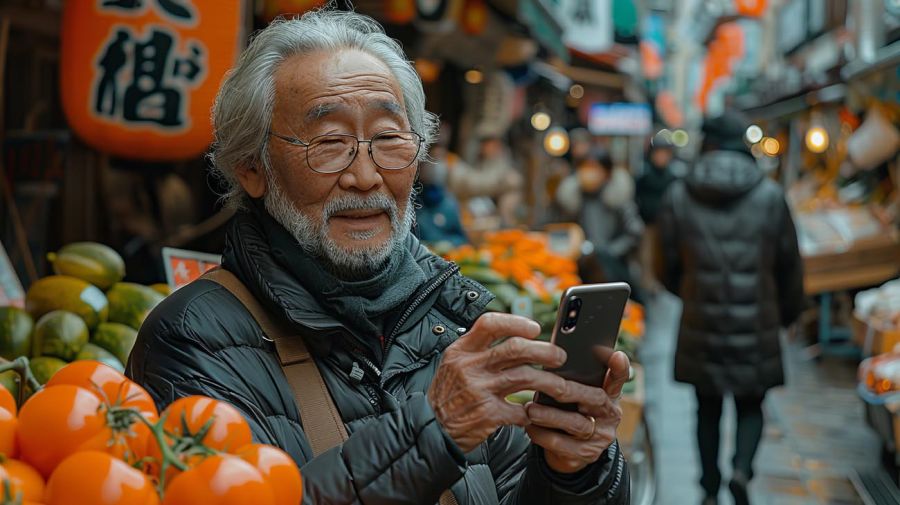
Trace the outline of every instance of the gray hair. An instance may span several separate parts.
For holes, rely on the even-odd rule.
[[[281,62],[294,55],[325,51],[331,52],[343,49],[353,49],[365,52],[384,62],[396,79],[402,91],[407,117],[412,129],[424,137],[423,147],[419,155],[420,160],[427,158],[428,148],[436,136],[438,117],[425,109],[425,96],[420,78],[398,42],[386,35],[382,27],[373,18],[353,12],[339,11],[326,8],[306,13],[300,18],[276,20],[266,28],[256,33],[234,67],[224,80],[213,107],[214,141],[210,155],[213,173],[223,180],[226,186],[222,197],[227,207],[240,208],[247,197],[237,178],[236,170],[240,167],[257,165],[269,171],[268,146],[268,133],[272,119],[275,90],[274,75]]]

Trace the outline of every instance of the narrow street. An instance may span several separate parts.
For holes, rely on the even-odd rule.
[[[771,505],[843,505],[867,503],[856,491],[850,479],[854,472],[869,474],[876,471],[880,448],[875,434],[865,427],[863,403],[855,393],[855,364],[850,361],[828,358],[820,364],[803,360],[797,346],[789,345],[786,351],[787,386],[770,391],[765,404],[766,430],[756,460],[756,477],[750,486],[752,503]],[[699,504],[703,498],[699,483],[699,460],[695,439],[695,400],[691,387],[673,382],[672,363],[676,342],[680,302],[669,294],[656,299],[648,309],[648,330],[641,357],[646,368],[648,414],[653,437],[658,479],[657,505],[680,505]],[[734,503],[727,489],[735,425],[733,407],[728,405],[723,416],[723,443],[720,458],[724,484],[719,496],[720,504]]]

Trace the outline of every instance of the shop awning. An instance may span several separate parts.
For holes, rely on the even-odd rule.
[[[545,4],[545,0],[519,0],[518,5],[518,19],[529,28],[532,36],[553,55],[567,62],[569,61],[569,52],[563,41],[563,28],[552,12]]]
[[[874,61],[865,61],[858,59],[849,63],[842,69],[841,74],[845,80],[849,80],[863,77],[872,73],[894,66],[900,65],[900,41],[896,41],[889,45],[885,46],[878,50]]]
[[[507,16],[514,19],[528,30],[528,34],[552,55],[568,61],[568,50],[563,41],[563,28],[551,6],[546,3],[550,0],[490,0],[491,4],[498,10]]]

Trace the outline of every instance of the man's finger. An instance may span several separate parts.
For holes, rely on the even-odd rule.
[[[558,368],[566,361],[566,352],[561,348],[547,342],[535,341],[520,337],[512,337],[490,348],[487,365],[490,370],[497,371],[525,364],[538,365],[548,368]]]
[[[621,397],[623,385],[628,381],[630,373],[630,362],[627,356],[620,351],[613,354],[609,359],[607,375],[605,378],[603,388],[609,397],[615,401]]]
[[[540,325],[534,321],[520,316],[498,313],[484,313],[475,323],[469,331],[459,339],[458,344],[468,351],[477,351],[487,349],[497,340],[512,336],[516,336],[533,339],[539,336],[541,331]]]
[[[576,412],[571,412],[531,402],[525,406],[526,412],[531,423],[542,427],[564,431],[569,434],[578,439],[588,439],[593,436],[596,430],[597,421],[591,421],[590,417],[584,415]]]
[[[540,391],[548,395],[551,391],[560,395],[566,388],[566,381],[557,375],[553,373],[537,369],[528,365],[521,365],[516,367],[502,370],[494,374],[492,382],[488,384],[488,389],[495,394],[504,397],[516,392],[526,390]]]
[[[525,427],[526,432],[533,443],[558,456],[571,461],[579,466],[595,461],[603,452],[604,441],[599,440],[583,441],[556,430],[542,427],[535,424],[531,424]]]
[[[508,403],[504,401],[498,408],[502,417],[500,425],[512,425],[524,427],[531,423],[525,409],[522,405]]]

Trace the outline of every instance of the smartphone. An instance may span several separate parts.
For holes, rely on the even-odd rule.
[[[607,283],[575,286],[566,290],[562,297],[550,342],[563,348],[567,354],[567,362],[558,369],[547,369],[566,379],[597,387],[602,387],[607,371],[607,363],[614,351],[621,323],[631,290],[627,283]],[[535,395],[535,402],[571,411],[577,410],[577,404],[563,404],[538,391]]]

